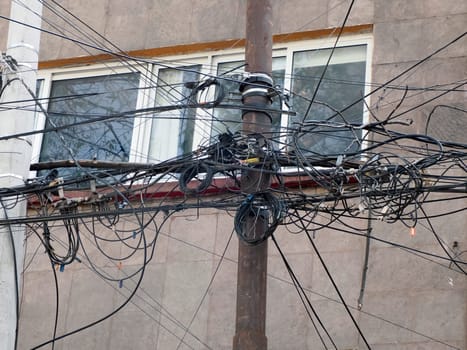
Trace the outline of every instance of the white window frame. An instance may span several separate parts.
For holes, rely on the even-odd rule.
[[[344,36],[340,38],[337,47],[346,47],[351,46],[366,45],[365,75],[364,96],[369,96],[364,98],[364,102],[362,120],[362,124],[368,123],[370,118],[370,113],[367,106],[370,106],[370,96],[367,95],[371,92],[372,70],[373,42],[373,34],[360,34],[358,35],[354,35]],[[293,56],[295,52],[322,49],[329,49],[333,47],[336,38],[324,39],[316,39],[294,42],[287,45],[288,51],[286,63],[286,70],[285,75],[286,79],[284,83],[284,89],[291,91],[292,85],[292,80],[291,80],[293,65]],[[283,115],[281,127],[288,128],[288,117]],[[362,148],[367,147],[367,135],[362,134]],[[283,142],[286,141],[284,136]]]
[[[140,162],[146,162],[162,161],[176,156],[178,145],[178,133],[180,120],[167,120],[161,119],[157,121],[157,114],[152,118],[146,118],[147,122],[145,125],[146,128],[144,138],[141,142],[139,151],[141,155]],[[164,64],[153,64],[152,71],[154,79],[158,84],[159,75],[158,74],[159,70],[200,65],[201,67],[199,74],[201,79],[212,74],[210,69],[206,62],[210,60],[210,55],[205,55],[201,56],[197,55],[180,55],[178,56],[171,56],[164,59]],[[206,113],[201,109],[197,109],[193,143],[193,149],[195,149],[201,140],[200,132],[204,130],[200,122]],[[150,150],[150,142],[153,124],[158,122],[161,124],[161,131],[156,133],[156,150],[155,154],[149,154]],[[152,101],[148,101],[147,107],[154,107],[157,88],[151,89],[152,93]],[[171,130],[173,134],[168,133],[167,130]]]
[[[244,60],[244,49],[229,49],[186,55],[165,56],[159,65],[156,57],[153,62],[143,63],[128,67],[119,62],[113,62],[69,68],[46,69],[38,71],[38,78],[43,80],[39,97],[46,101],[50,94],[52,82],[56,80],[63,80],[134,72],[142,67],[148,72],[153,72],[152,82],[141,73],[139,86],[140,90],[137,98],[136,109],[154,107],[156,90],[151,87],[155,80],[157,84],[157,73],[160,69],[194,65],[201,65],[200,77],[217,75],[218,63],[240,60]],[[285,57],[285,67],[284,90],[290,91],[292,83],[291,77],[292,73],[293,56],[295,52],[311,50],[333,48],[335,37],[330,38],[303,40],[277,44],[273,44],[273,57]],[[146,162],[150,160],[149,149],[152,126],[157,117],[156,113],[152,119],[145,115],[135,117],[130,151],[129,162]],[[367,96],[371,89],[371,74],[373,46],[372,33],[367,34],[347,35],[340,38],[337,47],[342,47],[358,45],[366,45],[366,68],[364,92]],[[211,132],[211,123],[206,122],[209,118],[209,111],[199,108],[196,113],[196,118],[193,141],[193,150],[197,149],[201,143],[205,145]],[[171,142],[176,142],[178,147],[178,135],[174,135],[164,132],[161,140],[157,142],[159,151],[152,157],[162,161],[174,155],[170,147],[165,146]],[[38,162],[40,154],[43,134],[37,134],[33,141],[33,155],[32,162]],[[367,123],[369,119],[369,112],[366,106],[370,104],[367,97],[363,110],[363,123]],[[37,124],[38,129],[43,129],[45,125],[45,117],[42,113],[38,113]],[[281,119],[281,127],[284,131],[288,126],[288,114],[284,113]],[[42,106],[47,110],[48,106],[45,101]],[[363,147],[365,147],[365,135],[362,135],[364,140]],[[179,130],[176,126],[172,130]],[[284,104],[283,109],[287,109]]]
[[[116,62],[115,63],[97,64],[90,66],[84,66],[61,69],[59,68],[55,69],[39,70],[37,76],[37,80],[44,80],[40,90],[38,98],[43,100],[42,106],[47,112],[48,108],[48,98],[50,95],[53,81],[59,81],[86,78],[103,76],[115,74],[120,74],[133,73],[136,71],[130,67],[121,65],[123,64]],[[130,151],[129,162],[134,162],[138,151],[138,143],[141,126],[137,126],[137,119],[135,118]],[[35,135],[33,140],[32,163],[39,161],[43,137],[43,133]],[[145,102],[146,96],[146,90],[142,89],[144,80],[140,78],[139,89],[140,87],[136,103],[136,109],[142,108]],[[39,131],[46,126],[46,117],[42,112],[38,112],[36,126]]]

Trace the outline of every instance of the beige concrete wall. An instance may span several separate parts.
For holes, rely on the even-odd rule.
[[[464,1],[430,1],[375,1],[374,28],[373,82],[377,84],[386,82],[432,54],[439,49],[465,32],[465,24],[467,20],[467,5]],[[408,73],[391,82],[392,85],[402,87],[399,91],[387,89],[383,90],[372,97],[373,106],[379,105],[376,112],[379,117],[387,116],[403,95],[404,86],[419,87],[434,87],[459,81],[466,75],[467,59],[467,39],[465,36]],[[452,93],[430,100],[440,95],[440,91],[422,92],[409,91],[400,112],[407,110],[420,104],[428,102],[423,108],[419,108],[406,116],[415,122],[414,128],[416,132],[423,133],[426,119],[433,107],[439,104],[453,105],[465,109],[465,96],[462,92]],[[459,140],[460,135],[465,135],[466,129],[465,122],[453,129],[450,133],[442,132],[440,137]],[[452,111],[444,110],[443,113],[452,114]],[[450,119],[451,124],[455,122],[454,118]],[[448,127],[444,124],[439,129]]]
[[[207,349],[230,349],[234,330],[237,252],[237,238],[234,233],[231,241],[233,218],[222,211],[207,209],[199,212],[192,210],[175,213],[161,229],[153,258],[146,270],[143,283],[130,304],[109,320],[57,343],[55,349],[176,349],[185,327],[192,325],[182,348]],[[446,268],[447,262],[431,262],[400,249],[372,241],[362,312],[357,311],[363,265],[365,240],[358,236],[330,230],[316,231],[315,243],[373,349],[442,349],[449,348],[432,341],[428,337],[443,341],[460,349],[464,347],[466,279],[457,270]],[[361,349],[365,348],[336,294],[309,242],[304,234],[293,234],[281,226],[274,235],[339,349]],[[75,262],[58,273],[60,292],[59,335],[106,315],[121,304],[134,286],[134,282],[126,281],[120,289],[118,282],[106,282],[92,271],[86,258],[80,253],[81,263]],[[275,247],[269,244],[267,335],[270,349],[313,349],[321,345]],[[55,301],[53,278],[47,258],[34,236],[28,239],[22,308],[19,349],[28,349],[52,336]],[[430,232],[419,225],[414,238],[404,225],[375,224],[372,234],[377,237],[427,251],[442,253]],[[120,266],[97,251],[89,232],[81,226],[82,244],[98,270],[117,279],[138,269],[142,260],[141,251]],[[437,221],[435,225],[449,245],[455,240],[465,244],[466,217],[458,217],[447,233]],[[103,251],[118,258],[130,252],[120,243],[103,243]],[[138,227],[135,217],[121,217],[115,228],[131,232]],[[98,235],[115,238],[113,232],[100,226],[95,231]],[[56,241],[65,239],[63,229],[51,229]],[[365,221],[349,220],[349,225],[366,228]],[[149,241],[155,234],[150,225],[146,232]]]
[[[205,42],[244,38],[246,2],[242,0],[208,0],[140,0],[134,1],[116,0],[101,0],[97,1],[85,0],[67,0],[60,3],[124,51]],[[345,2],[334,0],[294,0],[284,1],[274,0],[273,4],[274,22],[274,33],[287,33],[341,26],[347,7]],[[42,38],[41,60],[47,60],[99,53],[100,51],[82,47],[45,33]],[[44,12],[45,22],[43,27],[55,32],[62,31],[73,38],[87,42],[91,41],[81,35],[45,7]],[[373,19],[373,1],[362,0],[357,2],[347,24],[371,23]]]
[[[4,52],[5,51],[6,51],[7,38],[8,28],[8,23],[10,23],[6,20],[1,19],[0,22],[0,50]],[[0,14],[3,16],[9,17],[10,11],[10,0],[1,0],[0,3]]]

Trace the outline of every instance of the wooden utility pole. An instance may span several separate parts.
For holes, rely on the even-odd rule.
[[[272,9],[271,0],[247,0],[246,27],[246,42],[245,55],[247,76],[242,88],[242,98],[244,106],[243,123],[243,134],[251,139],[258,145],[265,141],[259,135],[270,136],[271,127],[271,118],[269,114],[262,112],[255,112],[253,107],[269,107],[270,101],[268,90],[272,84]],[[257,245],[249,245],[239,239],[237,287],[236,320],[236,331],[233,341],[233,350],[267,350],[267,340],[265,332],[266,318],[267,262],[268,244],[267,240]],[[270,177],[257,169],[247,170],[242,172],[241,188],[244,193],[256,193],[269,187]],[[259,217],[247,218],[245,228],[257,237],[262,237],[265,233],[267,221]]]

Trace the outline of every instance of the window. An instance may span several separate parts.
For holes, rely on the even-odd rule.
[[[45,126],[47,128],[64,126],[93,120],[97,118],[134,110],[136,106],[138,90],[138,74],[130,73],[105,76],[53,81],[50,94],[50,99],[48,107],[48,119]],[[55,160],[70,159],[68,148],[76,159],[92,159],[112,161],[128,161],[130,150],[133,121],[133,117],[119,117],[95,123],[81,124],[63,129],[58,133],[52,132],[46,133],[43,138],[40,162]]]
[[[320,50],[298,51],[293,54],[292,78],[292,98],[294,110],[298,113],[296,117],[291,118],[292,125],[304,121],[315,121],[304,128],[305,132],[299,135],[298,144],[302,151],[319,155],[337,155],[356,151],[360,146],[358,140],[362,139],[361,130],[350,130],[346,128],[337,129],[331,126],[321,125],[325,122],[342,124],[353,123],[362,123],[364,104],[362,98],[365,93],[366,49],[365,45],[336,48],[329,65],[323,75],[323,71],[332,49]],[[324,76],[317,91],[316,91],[320,77]],[[314,102],[310,107],[310,102],[315,94]],[[344,109],[353,104],[352,108]]]
[[[36,159],[42,162],[70,158],[67,148],[71,149],[75,158],[115,161],[148,162],[158,162],[193,151],[198,147],[214,141],[217,135],[227,132],[235,133],[241,129],[241,108],[184,108],[200,96],[193,96],[193,84],[213,76],[219,76],[225,92],[224,104],[241,105],[241,97],[238,90],[244,69],[244,53],[240,48],[188,56],[164,57],[164,65],[146,63],[136,66],[141,73],[135,73],[115,63],[91,67],[82,67],[42,72],[41,97],[51,97],[48,106],[49,120],[42,124],[45,128],[77,123],[141,108],[150,111],[152,107],[180,106],[171,110],[148,112],[134,117],[116,118],[97,123],[92,123],[73,126],[57,133],[46,133],[41,141],[36,140],[35,145],[43,145],[40,153],[36,150]],[[371,47],[371,36],[364,34],[344,38],[334,52],[311,106],[309,106],[331,51],[332,42],[328,40],[297,41],[273,46],[273,74],[274,84],[281,87],[290,97],[289,103],[281,105],[279,99],[275,99],[272,108],[296,112],[295,116],[279,112],[272,115],[272,138],[283,141],[278,146],[290,143],[286,132],[300,123],[302,132],[294,145],[307,155],[326,155],[335,156],[357,150],[361,145],[363,136],[360,130],[348,127],[349,123],[361,124],[365,119],[364,102],[360,99],[365,95],[368,84]],[[205,101],[212,101],[211,97],[215,95],[215,86],[202,92]],[[341,128],[334,128],[335,124],[340,124]]]
[[[192,108],[182,108],[155,114],[152,123],[149,147],[149,156],[152,161],[162,160],[186,153],[191,152],[193,148],[193,140],[196,117],[196,109]],[[159,69],[157,75],[157,83],[155,99],[155,106],[159,107],[163,106],[184,105],[191,103],[190,96],[192,92],[187,83],[199,81],[200,64],[195,66],[180,67],[184,70],[169,68]],[[177,139],[175,143],[173,139]]]

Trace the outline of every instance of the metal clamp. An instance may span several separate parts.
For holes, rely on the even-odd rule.
[[[250,86],[254,85],[253,88],[261,88],[261,86],[265,86],[267,92],[273,85],[273,81],[272,77],[265,73],[248,73],[246,77],[240,85],[239,90],[243,93],[246,89],[249,85]]]

